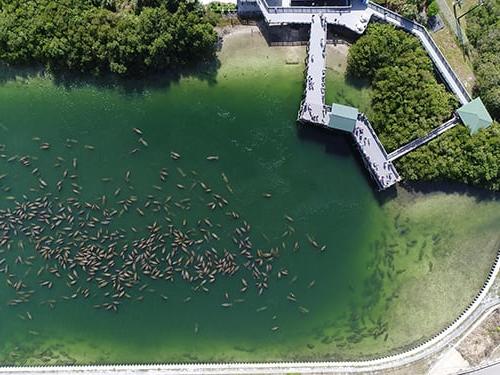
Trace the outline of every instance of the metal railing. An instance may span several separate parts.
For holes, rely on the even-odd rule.
[[[285,14],[304,13],[308,14],[327,13],[341,13],[343,9],[346,12],[348,12],[351,6],[346,6],[342,7],[268,7],[266,8],[270,14]]]
[[[266,9],[269,14],[301,13],[313,14],[316,13],[338,13],[344,10],[347,12],[352,8],[352,4],[340,6],[316,6],[312,7],[296,6],[291,7],[269,6],[266,0],[257,0],[257,2],[262,8]]]
[[[371,124],[367,118],[363,113],[359,113],[364,116],[366,121],[363,121],[363,122],[367,127],[371,133],[381,151],[386,159],[388,155],[385,149],[377,135]]]
[[[455,115],[452,118],[441,125],[439,127],[435,128],[427,134],[408,143],[404,145],[390,153],[387,157],[391,162],[403,156],[437,137],[448,130],[452,128],[458,124],[458,119]]]
[[[414,30],[420,32],[423,38],[425,38],[436,55],[453,80],[456,85],[466,100],[470,102],[471,97],[454,71],[449,63],[424,26],[416,22],[401,16],[397,13],[392,11],[389,9],[370,1],[367,6],[379,13],[382,13],[385,17],[392,18],[404,28],[410,31]],[[438,64],[435,64],[439,72],[443,75]]]

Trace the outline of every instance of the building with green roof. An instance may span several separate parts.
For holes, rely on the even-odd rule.
[[[470,134],[475,134],[479,129],[489,127],[493,122],[492,118],[485,107],[481,99],[478,97],[459,108],[457,112],[462,122],[469,128]]]
[[[333,103],[331,109],[329,120],[328,127],[352,133],[356,124],[357,119],[359,112],[357,108],[352,107],[339,104]]]

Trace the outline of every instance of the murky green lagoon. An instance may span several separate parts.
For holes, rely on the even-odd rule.
[[[322,130],[298,128],[295,119],[302,88],[303,64],[285,64],[291,59],[303,60],[303,48],[266,48],[259,36],[243,34],[228,38],[221,55],[222,65],[216,76],[208,74],[172,81],[162,76],[150,82],[99,85],[23,75],[23,71],[4,71],[0,88],[0,171],[2,243],[0,250],[0,360],[1,364],[106,363],[352,359],[386,353],[426,338],[445,326],[468,302],[484,280],[500,241],[500,202],[481,192],[441,192],[437,187],[426,193],[410,193],[404,190],[391,194],[376,194],[348,138]],[[329,70],[328,99],[368,108],[368,90],[350,86],[335,69]]]

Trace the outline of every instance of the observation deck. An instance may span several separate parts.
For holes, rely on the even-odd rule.
[[[358,0],[348,0],[342,5],[308,6],[294,6],[290,0],[238,0],[239,10],[252,9],[261,13],[268,25],[273,26],[293,24],[310,24],[310,37],[307,52],[304,96],[298,112],[298,121],[350,132],[366,166],[380,190],[387,189],[402,179],[393,165],[393,161],[426,143],[458,124],[458,118],[454,115],[450,120],[433,130],[425,136],[415,140],[388,154],[379,140],[375,131],[365,116],[357,111],[357,118],[351,118],[352,127],[336,127],[331,106],[325,104],[326,49],[328,25],[340,25],[358,34],[363,33],[372,17],[394,25],[418,37],[433,62],[437,72],[462,105],[469,104],[471,97],[424,26],[377,4]]]

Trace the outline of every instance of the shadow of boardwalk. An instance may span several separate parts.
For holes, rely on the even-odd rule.
[[[362,158],[355,146],[352,137],[346,133],[322,128],[312,125],[297,123],[297,136],[302,141],[315,143],[321,146],[326,153],[339,157],[348,158],[354,157],[357,160],[355,164],[367,185],[369,186],[373,196],[378,202],[381,205],[397,197],[397,190],[394,186],[383,191],[378,191],[375,183],[372,179],[367,171]]]
[[[0,86],[12,81],[21,80],[27,80],[40,77],[49,79],[57,85],[69,90],[91,85],[100,88],[115,89],[124,94],[142,95],[149,90],[154,89],[165,89],[178,82],[183,78],[195,78],[213,85],[217,83],[217,74],[221,64],[218,58],[216,57],[210,60],[193,65],[167,71],[135,76],[130,76],[122,77],[109,73],[101,75],[93,75],[90,73],[79,73],[64,71],[50,71],[40,66],[9,66],[5,64],[0,64]]]
[[[270,26],[262,19],[257,19],[256,24],[264,38],[269,46],[288,45],[305,45],[309,44],[310,28],[310,24],[294,24],[275,26]],[[329,24],[327,30],[327,41],[336,41],[339,43],[353,44],[360,36],[348,28],[338,25]]]
[[[297,123],[297,133],[298,137],[301,141],[312,142],[321,145],[327,154],[330,154],[343,157],[352,157],[353,146],[351,141],[351,137],[346,134],[326,129],[320,128],[318,126],[310,124],[305,124]]]

